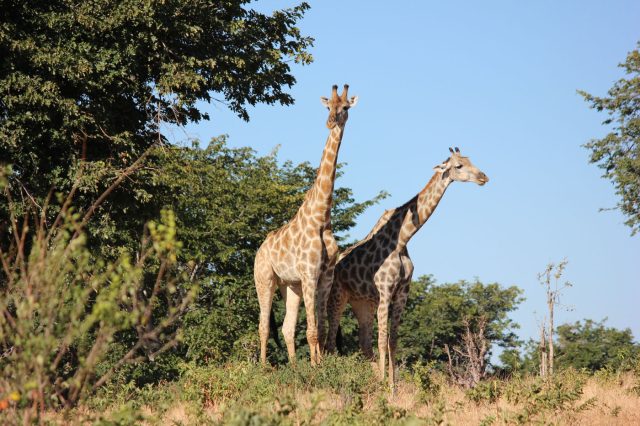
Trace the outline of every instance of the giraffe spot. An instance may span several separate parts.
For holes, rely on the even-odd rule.
[[[312,252],[308,254],[307,263],[310,264],[315,264],[319,263],[320,259],[320,257],[319,253],[315,252]]]
[[[324,180],[321,184],[321,188],[323,195],[330,194],[331,194],[332,190],[333,183],[332,181],[327,179],[328,180]]]

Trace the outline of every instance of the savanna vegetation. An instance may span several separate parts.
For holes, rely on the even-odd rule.
[[[253,256],[267,233],[285,223],[295,212],[316,174],[312,164],[281,161],[275,153],[262,157],[250,148],[230,148],[224,135],[203,144],[173,145],[164,137],[163,126],[213,119],[200,109],[198,101],[220,102],[248,120],[247,105],[294,102],[287,90],[295,83],[290,63],[310,64],[312,40],[296,27],[309,5],[264,14],[251,8],[248,1],[206,2],[187,0],[152,2],[139,0],[97,1],[6,1],[0,13],[0,367],[0,420],[4,424],[58,423],[147,424],[304,424],[425,423],[521,424],[616,419],[625,424],[640,420],[640,348],[629,330],[619,330],[592,319],[554,327],[556,374],[540,377],[540,342],[521,342],[516,333],[518,325],[508,317],[525,297],[520,287],[478,282],[437,283],[432,275],[415,278],[401,328],[398,358],[401,381],[394,397],[357,352],[356,322],[348,312],[341,324],[341,356],[328,356],[319,368],[307,364],[304,311],[297,330],[298,364],[291,367],[273,329],[268,353],[271,367],[258,366],[258,308],[252,277]],[[355,200],[349,188],[341,187],[338,175],[332,214],[334,230],[341,245],[352,241],[349,232],[359,215],[386,196],[383,191],[371,200]],[[595,153],[592,161],[616,161],[605,169],[625,197],[633,197],[633,160]],[[626,103],[587,97],[598,109],[621,110],[620,131],[637,124],[637,96],[628,94]],[[283,302],[276,297],[273,316],[278,324],[284,316]],[[630,82],[618,84],[610,96],[638,89]],[[633,202],[621,202],[635,232]],[[637,151],[636,141],[607,138],[609,142],[633,147]],[[637,72],[637,50],[628,59],[630,73]],[[593,141],[589,148],[606,147]]]

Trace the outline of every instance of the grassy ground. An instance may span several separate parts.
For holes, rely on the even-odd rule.
[[[110,386],[80,408],[70,413],[48,413],[45,420],[55,423],[147,424],[151,425],[230,424],[234,425],[319,424],[432,424],[471,425],[530,424],[625,425],[640,424],[640,379],[631,373],[602,372],[591,376],[575,371],[561,372],[552,380],[528,377],[483,382],[471,392],[448,384],[444,376],[427,367],[418,368],[412,374],[402,370],[396,394],[391,396],[386,385],[377,380],[369,363],[355,357],[342,358],[328,357],[318,369],[303,361],[295,367],[266,368],[250,363],[235,363],[222,367],[203,367],[185,366],[180,381],[140,389],[130,385]]]

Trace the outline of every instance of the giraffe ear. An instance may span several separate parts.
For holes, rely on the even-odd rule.
[[[450,165],[448,161],[446,161],[438,165],[433,168],[435,171],[439,171],[443,172],[447,171],[450,167]]]
[[[350,98],[349,101],[350,108],[354,107],[358,102],[358,96],[354,96]]]
[[[320,97],[322,105],[328,108],[329,108],[329,99],[325,97]]]

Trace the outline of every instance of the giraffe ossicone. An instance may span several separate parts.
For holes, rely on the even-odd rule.
[[[286,313],[282,329],[290,362],[295,362],[295,331],[300,301],[304,300],[307,319],[307,336],[312,364],[318,364],[321,360],[325,337],[326,304],[331,288],[338,247],[332,232],[331,221],[331,209],[338,154],[348,116],[348,110],[357,104],[357,97],[348,98],[348,85],[344,85],[342,94],[338,95],[338,86],[334,84],[330,98],[321,97],[321,103],[330,110],[326,125],[330,131],[325,146],[314,184],[305,195],[304,201],[294,217],[280,228],[268,234],[257,253],[254,264],[254,278],[260,309],[259,329],[261,356],[261,362],[266,364],[266,352],[269,333],[269,321],[274,293],[278,287],[285,301]]]

